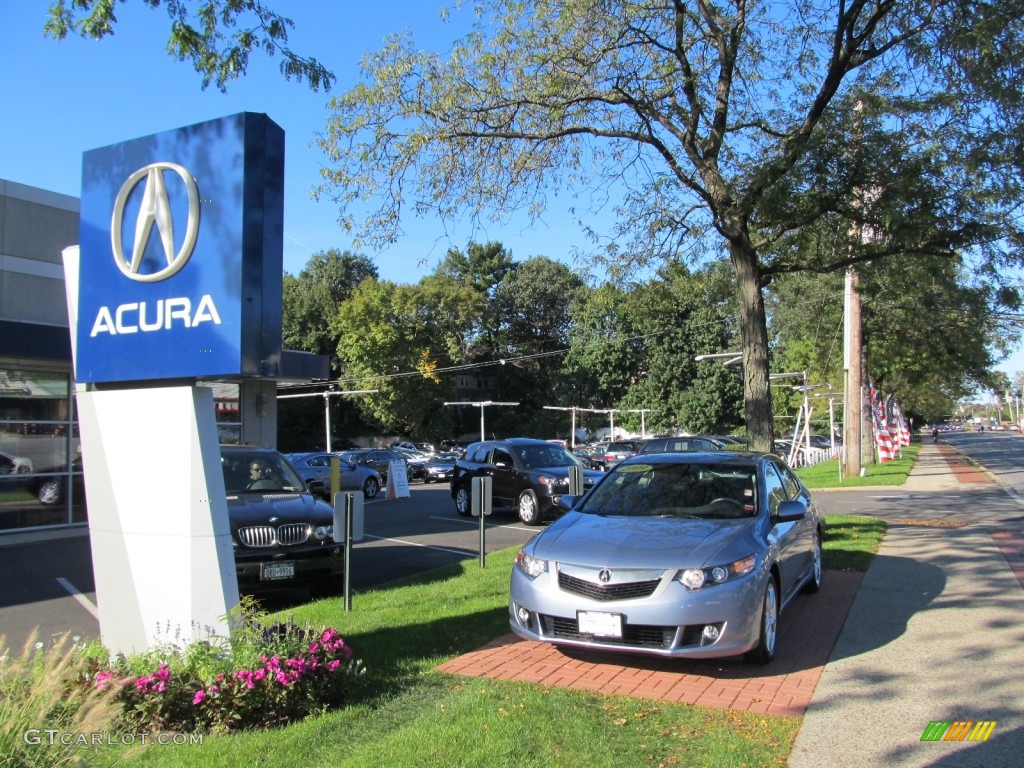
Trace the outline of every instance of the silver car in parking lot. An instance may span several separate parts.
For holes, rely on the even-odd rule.
[[[823,525],[808,490],[784,462],[769,453],[713,452],[639,455],[623,462],[569,511],[528,543],[517,555],[510,580],[510,627],[523,638],[565,645],[675,657],[708,658],[745,654],[756,663],[768,663],[777,654],[779,612],[802,589],[815,593],[821,586]]]
[[[342,459],[338,455],[330,453],[290,453],[285,456],[302,477],[304,481],[323,497],[329,500],[334,496],[331,486],[331,460],[338,460],[339,468],[340,490],[362,491],[365,498],[371,499],[376,497],[381,487],[382,479],[377,471],[369,467],[356,465]]]

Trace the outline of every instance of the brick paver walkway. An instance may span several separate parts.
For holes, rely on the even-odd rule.
[[[766,667],[747,663],[736,657],[716,660],[685,661],[626,654],[614,654],[567,648],[562,651],[550,644],[525,641],[511,634],[442,665],[439,670],[459,675],[497,678],[646,698],[780,715],[801,716],[807,707],[864,574],[826,570],[822,591],[816,595],[798,595],[787,607],[780,619],[779,655]]]
[[[973,465],[953,448],[940,442],[938,446],[940,452],[959,482],[964,483],[993,483],[992,478],[987,472]]]

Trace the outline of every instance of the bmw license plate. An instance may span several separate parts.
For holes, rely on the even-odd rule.
[[[622,638],[622,615],[613,613],[593,611],[577,611],[578,629],[580,633],[603,637]]]
[[[261,564],[261,568],[260,577],[261,581],[269,581],[295,578],[295,562],[287,561],[289,562],[281,562],[265,563]]]

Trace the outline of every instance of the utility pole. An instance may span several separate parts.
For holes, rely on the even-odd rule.
[[[857,290],[858,278],[855,268],[849,267],[846,274],[844,310],[844,361],[845,383],[844,422],[843,444],[845,477],[856,477],[860,475],[862,466],[862,386],[862,349],[863,343],[861,323],[861,301]]]

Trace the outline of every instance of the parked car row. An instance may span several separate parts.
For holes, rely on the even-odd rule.
[[[800,591],[816,592],[821,588],[823,523],[807,489],[784,461],[775,455],[737,451],[673,451],[671,446],[625,458],[608,472],[590,470],[564,446],[540,440],[515,438],[472,443],[461,457],[434,456],[425,463],[424,479],[450,480],[457,513],[469,515],[474,477],[491,477],[495,506],[513,508],[521,521],[534,526],[554,514],[559,518],[519,550],[512,568],[508,607],[510,628],[524,638],[561,645],[684,658],[710,658],[744,654],[757,663],[768,663],[778,654],[779,614]],[[282,455],[268,449],[223,445],[222,460],[240,589],[307,583],[317,591],[336,591],[342,586],[344,550],[333,538],[333,509],[310,493],[323,481],[306,479],[296,466],[318,467],[327,454]],[[569,494],[569,474],[578,472],[583,485]],[[360,466],[348,462],[347,478],[361,477]]]

